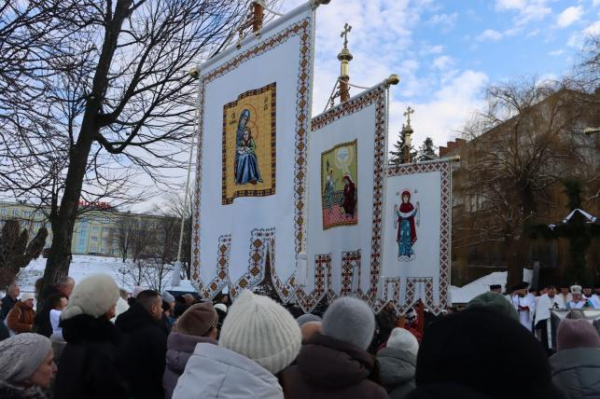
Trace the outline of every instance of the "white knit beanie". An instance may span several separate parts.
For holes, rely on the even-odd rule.
[[[85,314],[97,318],[106,314],[117,302],[120,297],[119,289],[112,277],[106,274],[95,274],[87,277],[76,285],[66,307],[61,314],[61,320],[66,320],[81,314]]]
[[[346,342],[353,344],[364,350],[368,348],[373,338],[375,327],[375,318],[373,312],[367,303],[359,299],[351,297],[342,297],[337,299],[332,303],[323,316],[322,327],[322,333],[327,336]]]
[[[0,342],[0,380],[6,381],[10,383],[18,383],[23,381],[33,375],[47,357],[52,347],[51,342],[47,337],[38,334],[28,333],[23,333],[4,340]]]
[[[401,350],[412,354],[416,357],[418,352],[419,346],[418,341],[414,335],[407,330],[403,328],[394,328],[388,339],[387,343],[387,347],[392,348],[396,348]]]
[[[228,311],[228,315],[223,324],[220,337],[219,345],[243,355],[254,361],[275,375],[294,361],[301,348],[301,334],[299,326],[291,314],[284,308],[268,297],[256,295],[245,289],[240,295]]]

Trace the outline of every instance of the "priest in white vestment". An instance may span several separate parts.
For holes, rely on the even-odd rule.
[[[592,306],[590,302],[583,296],[582,291],[582,287],[578,285],[572,285],[571,288],[572,299],[567,303],[567,309],[569,310],[582,309],[591,308]]]
[[[592,305],[595,309],[600,309],[600,284],[597,284],[595,287],[595,291],[594,296],[593,294],[590,300],[590,301]]]
[[[535,313],[535,300],[528,296],[527,285],[524,283],[513,287],[513,294],[511,298],[512,303],[518,313],[521,324],[530,331],[532,330],[533,317]]]
[[[556,332],[560,321],[558,317],[552,314],[552,310],[562,310],[566,309],[566,305],[561,295],[556,293],[558,292],[554,286],[549,286],[547,289],[547,293],[539,297],[535,312],[536,335],[543,345],[549,355],[552,354],[556,351]]]

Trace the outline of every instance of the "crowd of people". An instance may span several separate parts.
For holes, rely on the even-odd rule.
[[[529,298],[526,287],[520,287],[510,296],[490,291],[475,298],[462,310],[448,313],[428,323],[424,331],[418,331],[415,312],[398,318],[391,303],[376,315],[367,303],[355,297],[339,297],[318,314],[303,314],[299,309],[283,305],[268,297],[243,290],[232,304],[227,295],[220,295],[213,301],[200,301],[190,294],[177,296],[137,287],[131,295],[118,287],[112,277],[98,273],[76,283],[66,276],[41,297],[35,313],[35,295],[21,294],[18,285],[11,285],[2,301],[0,332],[0,398],[113,399],[235,399],[239,398],[292,399],[351,398],[356,399],[499,398],[600,398],[600,332],[576,310],[559,321],[554,337],[549,324],[550,340],[538,339],[532,332],[547,320],[556,321],[552,316],[544,318],[553,309],[563,308],[556,289],[549,286],[541,296]],[[579,287],[573,286],[566,302],[578,303]],[[531,316],[526,322],[523,312]]]

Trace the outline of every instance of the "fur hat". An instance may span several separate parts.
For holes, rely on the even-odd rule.
[[[117,302],[120,297],[119,289],[112,277],[106,274],[94,274],[85,278],[79,283],[75,287],[72,294],[69,299],[68,305],[61,314],[61,320],[66,320],[81,314],[85,314],[97,318],[106,314]]]
[[[4,340],[0,342],[0,378],[5,381],[15,383],[19,383],[30,377],[40,366],[47,357],[52,347],[50,339],[42,335],[30,333],[23,333]]]
[[[573,319],[565,318],[560,323],[557,332],[557,351],[576,348],[592,348],[590,347],[600,348],[600,337],[592,324],[584,319]]]
[[[359,299],[351,297],[342,297],[337,299],[332,303],[323,316],[322,327],[322,333],[327,336],[352,344],[366,351],[373,338],[375,327],[375,317],[373,312],[367,303]]]
[[[490,311],[482,307],[473,307],[438,319],[431,324],[421,342],[417,358],[416,383],[418,387],[431,384],[452,383],[467,386],[491,398],[500,399],[516,396],[531,399],[546,399],[550,397],[552,383],[550,368],[546,352],[537,338],[518,322],[499,313]]]
[[[572,285],[570,288],[571,293],[574,294],[581,294],[582,292],[582,287],[579,285]]]
[[[223,324],[220,337],[219,344],[224,347],[246,356],[274,374],[284,369],[293,362],[300,350],[301,344],[301,333],[297,322],[287,310],[268,297],[257,295],[245,290],[239,296],[229,310],[228,315]]]
[[[175,297],[167,291],[165,291],[167,290],[163,291],[161,295],[163,300],[168,303],[176,302],[175,301]]]
[[[519,321],[519,316],[513,305],[504,297],[500,294],[492,292],[486,292],[479,295],[474,298],[468,303],[467,308],[479,307],[501,313],[507,316],[516,321]]]
[[[35,300],[35,295],[32,293],[23,293],[22,295],[21,293],[20,300],[22,302],[24,302],[31,299]]]
[[[227,312],[227,306],[225,304],[221,303],[218,303],[214,305],[214,308],[219,310],[226,314]]]
[[[213,305],[209,302],[202,303],[193,305],[187,309],[177,321],[176,331],[184,334],[198,336],[206,336],[212,328],[216,327],[218,320],[218,316]]]
[[[320,322],[322,321],[321,317],[318,316],[310,313],[306,313],[298,317],[296,320],[299,326],[301,327],[305,324],[309,322]]]
[[[387,343],[387,347],[392,348],[396,348],[413,355],[416,357],[418,352],[419,346],[418,341],[414,335],[407,330],[403,328],[394,328],[388,339]]]

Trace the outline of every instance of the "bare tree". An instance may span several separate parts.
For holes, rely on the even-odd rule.
[[[45,77],[40,83],[34,82],[30,88],[42,90],[37,97],[45,106],[32,110],[23,103],[23,98],[13,104],[22,111],[2,142],[2,152],[10,156],[11,162],[0,163],[6,183],[26,190],[32,186],[47,187],[51,179],[44,173],[49,167],[59,171],[51,216],[53,239],[44,276],[44,284],[51,284],[69,271],[71,239],[80,201],[87,191],[94,193],[95,184],[122,178],[132,178],[126,171],[134,170],[145,172],[157,183],[167,183],[157,171],[161,168],[179,167],[176,157],[188,140],[193,120],[194,80],[185,73],[189,68],[218,49],[230,35],[231,29],[246,17],[249,0],[222,1],[202,0],[118,0],[114,1],[66,0],[50,4],[60,4],[60,10],[40,22],[45,34],[34,38],[36,30],[16,30],[30,40],[39,40],[42,48],[52,48],[52,54],[41,53],[39,57],[25,57],[25,65],[36,63],[46,72],[34,75]],[[42,124],[25,138],[21,137],[33,120],[53,122]],[[10,10],[1,16],[10,23],[17,18]],[[8,148],[19,148],[20,154],[8,153]],[[25,8],[41,2],[25,1]],[[45,115],[37,115],[34,111],[46,109]],[[5,37],[14,38],[16,34],[9,32]],[[115,172],[115,166],[121,166],[120,172]]]
[[[557,204],[552,203],[549,189],[557,184],[563,178],[587,173],[586,158],[588,144],[582,133],[582,123],[593,114],[589,108],[583,107],[578,99],[581,94],[558,84],[541,83],[534,79],[491,86],[487,91],[487,109],[478,115],[465,129],[465,137],[471,140],[463,152],[462,167],[455,182],[457,191],[464,202],[469,216],[463,219],[462,245],[472,246],[487,242],[502,242],[509,272],[508,285],[522,281],[522,269],[528,262],[528,227]]]

